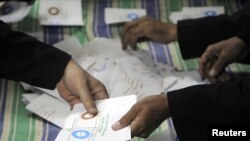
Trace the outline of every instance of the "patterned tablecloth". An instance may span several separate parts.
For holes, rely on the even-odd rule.
[[[197,6],[213,6],[217,5],[221,6],[225,6],[226,13],[230,13],[235,11],[241,7],[247,0],[82,0],[83,18],[86,26],[80,27],[43,27],[39,25],[37,17],[38,17],[39,0],[37,0],[34,4],[30,13],[23,21],[11,24],[11,27],[15,30],[23,31],[49,44],[54,44],[70,36],[76,36],[82,44],[84,44],[92,40],[93,38],[98,37],[119,38],[119,34],[121,33],[123,25],[106,25],[104,21],[104,8],[107,7],[134,8],[145,8],[149,16],[159,19],[165,22],[169,21],[169,14],[173,11],[178,11],[184,6],[194,7]],[[9,81],[4,79],[0,79],[0,140],[3,141],[53,141],[60,129],[59,128],[28,112],[25,108],[25,104],[21,100],[21,95],[24,91],[20,84],[17,82]],[[160,63],[158,62],[175,66],[179,70],[188,70],[197,68],[197,60],[195,59],[183,61],[181,57],[178,45],[178,43],[174,43],[166,45],[154,42],[145,42],[139,44],[140,47],[149,51],[156,63]],[[234,64],[229,67],[229,71],[237,71],[250,70],[249,66],[237,64]],[[153,133],[156,134],[163,131],[166,127],[168,123],[164,123]],[[138,138],[134,138],[132,141],[143,140]]]

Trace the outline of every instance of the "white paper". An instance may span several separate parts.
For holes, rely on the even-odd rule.
[[[216,16],[222,14],[226,13],[225,12],[224,7],[222,6],[212,6],[210,7],[183,7],[182,11],[178,12],[172,12],[170,15],[170,19],[173,23],[177,23],[178,20],[191,19],[204,17],[211,16]]]
[[[134,20],[146,15],[146,10],[144,9],[133,9],[117,8],[105,8],[105,20],[106,24],[110,24],[126,22]]]
[[[16,22],[20,21],[21,20],[26,16],[27,16],[31,8],[31,5],[27,5],[29,4],[25,2],[9,1],[11,2],[7,2],[1,3],[4,5],[1,5],[0,17],[0,21],[1,20],[7,23]]]
[[[59,141],[74,141],[81,138],[82,139],[90,141],[102,141],[111,139],[114,141],[123,141],[130,140],[131,138],[130,131],[131,133],[130,128],[129,126],[124,128],[124,129],[117,131],[113,131],[111,127],[114,123],[118,121],[136,102],[136,96],[134,95],[129,95],[131,96],[127,96],[97,101],[96,104],[99,111],[99,112],[95,117],[89,116],[88,115],[82,104],[79,104],[74,107],[74,109],[67,118],[65,122],[65,129],[61,130],[61,131],[58,135],[56,140]]]
[[[108,93],[111,98],[124,96],[134,94],[139,99],[146,96],[155,94],[159,94],[164,91],[164,87],[162,85],[163,82],[161,77],[153,72],[150,68],[145,65],[142,60],[135,56],[135,53],[129,53],[121,49],[121,44],[120,40],[100,38],[96,39],[88,44],[84,45],[86,47],[82,47],[76,37],[71,37],[73,38],[68,38],[61,42],[56,44],[55,46],[60,49],[72,55],[72,58],[76,60],[80,65],[82,67],[92,75],[104,84],[108,91]],[[94,131],[99,131],[95,129],[100,127],[95,127],[90,120],[87,122],[82,121],[71,123],[78,120],[71,120],[79,118],[79,113],[83,113],[82,112],[83,105],[79,106],[75,106],[73,111],[69,113],[67,111],[63,111],[67,113],[60,113],[60,109],[56,115],[61,116],[56,118],[51,118],[43,114],[46,113],[51,113],[51,109],[56,108],[56,105],[51,105],[54,107],[50,109],[46,107],[41,110],[33,109],[36,107],[44,107],[44,105],[50,105],[45,103],[60,103],[60,105],[69,105],[60,96],[57,90],[51,90],[35,87],[30,87],[24,84],[25,88],[27,88],[33,91],[41,90],[36,93],[44,92],[48,94],[46,98],[50,98],[50,100],[41,99],[40,102],[36,102],[39,98],[31,102],[27,109],[36,114],[62,128],[65,127],[70,128],[81,128],[76,130],[76,131],[82,130],[85,125]],[[119,112],[114,113],[110,113],[112,118],[109,123],[109,127],[122,116],[132,105],[121,104],[130,100],[127,96],[126,100],[120,101],[120,105],[116,106],[115,102],[112,106],[109,106],[113,109],[108,109],[106,104],[106,111],[110,111],[114,112],[119,109]],[[110,127],[107,131],[107,139],[109,135],[121,137],[129,137],[128,132],[130,135],[130,129],[126,128],[114,134]],[[64,135],[64,134],[68,133],[69,135],[73,133],[75,129],[70,130],[64,129],[60,134]],[[98,108],[102,109],[103,104],[98,105],[97,103]],[[137,53],[137,57],[142,54]],[[95,120],[100,123],[100,119]],[[66,125],[62,125],[63,122]],[[79,110],[77,113],[77,109]]]
[[[167,91],[171,91],[180,89],[195,85],[208,84],[209,84],[208,80],[202,81],[200,78],[199,72],[196,69],[195,71],[177,72],[174,73],[174,75],[177,79],[177,80],[174,85],[170,87]]]
[[[30,103],[40,96],[40,94],[34,93],[28,93],[26,94],[22,94],[22,100],[25,104],[29,104]]]
[[[26,110],[27,109],[33,113],[34,113],[56,125],[59,127],[63,128],[64,126],[65,121],[66,117],[70,114],[70,108],[69,104],[67,104],[61,101],[46,94],[44,94],[32,101],[31,102],[31,103],[26,106]]]
[[[159,94],[164,91],[164,89],[162,85],[162,81],[161,77],[152,72],[144,63],[137,58],[135,57],[129,56],[131,57],[124,57],[116,60],[116,62],[117,66],[116,66],[111,78],[110,84],[108,88],[110,88],[109,91],[111,96],[119,96],[131,94],[135,94],[140,98],[150,95],[157,94]]]
[[[56,110],[57,108],[62,109],[69,109],[68,103],[62,100],[56,90],[52,91],[35,87],[31,87],[24,85],[27,89],[34,91],[38,89],[43,92],[49,93],[52,96],[42,96],[38,98],[29,100],[27,100],[32,102],[27,107],[31,112],[35,113],[45,119],[64,129],[59,134],[57,140],[60,141],[67,139],[71,141],[82,139],[83,140],[110,140],[111,137],[113,141],[129,140],[130,136],[130,128],[125,128],[114,133],[111,129],[111,125],[121,117],[132,106],[129,103],[131,97],[127,97],[119,102],[119,98],[122,96],[134,94],[139,99],[145,96],[156,94],[159,94],[165,90],[170,91],[198,84],[203,84],[206,83],[200,80],[198,71],[184,72],[176,72],[173,67],[161,64],[158,64],[155,71],[152,71],[142,60],[146,61],[138,52],[134,53],[129,51],[123,51],[121,48],[121,44],[120,40],[112,39],[98,38],[82,47],[76,37],[65,39],[65,40],[55,45],[56,47],[69,53],[80,65],[82,67],[92,75],[102,82],[106,87],[111,98],[116,97],[118,98],[111,105],[98,101],[97,106],[99,111],[99,115],[92,119],[82,121],[81,116],[84,112],[83,105],[81,104],[74,107],[73,111],[67,110]],[[100,124],[105,117],[104,115],[108,115],[112,115],[106,127],[110,127],[104,132],[99,132]],[[113,99],[109,99],[108,101],[112,102]],[[51,118],[51,113],[55,117]],[[152,138],[157,139],[162,137]],[[159,72],[157,74],[153,72]],[[121,105],[116,105],[118,103]]]
[[[83,23],[82,14],[82,1],[80,0],[42,0],[40,1],[39,14],[39,21],[41,25],[45,25],[47,26],[51,25],[51,26],[55,25],[68,26],[81,26],[85,23]]]

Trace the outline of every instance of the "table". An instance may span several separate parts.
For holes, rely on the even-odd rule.
[[[38,16],[39,0],[37,0],[34,4],[30,13],[22,22],[9,24],[13,29],[25,32],[49,44],[54,44],[70,36],[76,36],[80,41],[83,44],[87,43],[96,37],[119,38],[119,34],[121,33],[123,25],[106,25],[104,22],[104,8],[107,7],[134,8],[146,8],[148,15],[160,19],[165,22],[169,21],[169,15],[171,11],[178,11],[184,6],[188,6],[192,7],[199,6],[205,6],[224,5],[227,13],[233,12],[240,8],[247,1],[221,0],[82,0],[83,18],[86,26],[80,27],[41,27],[38,22]],[[0,141],[53,141],[60,129],[59,128],[28,112],[25,108],[25,104],[21,100],[21,94],[25,92],[19,83],[3,79],[0,79]],[[149,51],[153,58],[155,63],[159,63],[168,64],[174,66],[179,70],[184,70],[197,69],[197,59],[186,60],[182,60],[178,47],[178,43],[174,43],[167,45],[154,42],[146,42],[138,44],[140,47]],[[228,67],[229,71],[239,71],[250,70],[250,66],[238,64],[234,64]],[[166,127],[166,123],[164,123],[153,133],[156,134],[163,131]],[[143,141],[143,139],[138,138],[134,138],[133,141]]]

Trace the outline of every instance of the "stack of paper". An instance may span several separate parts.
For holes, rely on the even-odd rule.
[[[72,111],[71,111],[68,103],[61,98],[57,90],[50,90],[32,86],[22,83],[25,89],[33,91],[33,94],[23,94],[23,101],[28,104],[26,108],[30,111],[58,126],[64,128],[58,136],[58,140],[63,140],[88,139],[97,141],[102,140],[106,140],[111,138],[115,140],[129,140],[131,139],[129,127],[115,132],[111,130],[111,125],[124,115],[136,101],[136,97],[140,98],[148,95],[159,94],[164,91],[161,77],[151,71],[141,60],[134,56],[131,56],[132,53],[124,52],[121,48],[120,40],[99,38],[88,44],[83,49],[76,37],[72,37],[54,45],[58,48],[72,55],[72,58],[77,62],[92,75],[102,82],[106,87],[110,97],[118,97],[111,99],[96,102],[99,112],[99,113],[95,118],[89,119],[90,115],[86,114],[86,118],[85,120],[82,114],[86,112],[82,104],[76,105]]]
[[[226,13],[225,12],[225,11],[223,6],[213,6],[209,7],[184,7],[183,6],[182,11],[178,12],[172,12],[170,15],[170,19],[173,23],[177,23],[178,20],[189,19],[199,18],[209,16],[216,16],[222,14]]]
[[[83,25],[82,12],[82,1],[80,0],[42,0],[40,1],[39,14],[39,21],[41,25],[51,26],[55,25],[68,26],[81,26]]]
[[[23,94],[23,100],[27,105],[27,109],[32,112],[51,122],[59,127],[64,128],[58,136],[57,140],[76,140],[80,139],[85,140],[95,140],[95,141],[112,139],[121,141],[130,139],[130,129],[126,128],[117,132],[111,131],[111,125],[127,112],[132,105],[136,102],[136,97],[139,99],[146,96],[154,94],[159,94],[165,91],[165,89],[170,90],[203,83],[198,80],[197,76],[199,76],[197,71],[190,73],[178,73],[173,71],[173,68],[162,64],[158,64],[155,71],[152,71],[152,68],[147,66],[140,58],[147,62],[149,59],[141,54],[130,50],[124,51],[121,48],[121,40],[98,38],[86,45],[83,49],[77,38],[72,37],[56,44],[55,45],[56,47],[72,55],[72,58],[83,68],[103,83],[107,89],[109,96],[114,99],[105,100],[97,102],[99,113],[95,118],[91,118],[91,115],[86,114],[82,104],[76,105],[72,111],[71,111],[68,103],[61,98],[57,90],[50,90],[32,86],[22,83],[25,89],[35,92],[31,94]],[[159,72],[159,75],[155,73],[153,72]],[[84,114],[85,118],[81,115]]]

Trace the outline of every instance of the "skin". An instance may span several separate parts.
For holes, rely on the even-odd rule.
[[[146,97],[137,102],[121,119],[112,126],[112,130],[118,130],[123,128],[130,125],[132,136],[136,136],[145,138],[149,136],[151,132],[159,126],[161,122],[170,117],[168,101],[167,94],[163,95],[150,96]],[[235,36],[225,40],[209,45],[205,51],[202,55],[199,62],[199,71],[202,79],[206,79],[204,78],[207,77],[214,79],[224,70],[225,66],[232,62],[237,60],[243,58],[248,51],[244,42],[239,38]],[[177,26],[174,24],[166,23],[147,17],[143,17],[137,20],[126,24],[122,36],[122,48],[125,49],[129,46],[136,50],[136,43],[139,38],[145,37],[151,40],[167,44],[173,41],[177,41]]]
[[[166,94],[163,94],[159,95],[149,96],[142,99],[135,104],[119,121],[115,123],[112,127],[113,130],[118,130],[125,127],[130,125],[131,131],[132,136],[136,136],[144,138],[148,137],[151,133],[153,131],[167,118],[169,117],[168,103],[167,96]]]
[[[108,98],[108,95],[106,90],[103,84],[92,76],[87,72],[80,67],[75,61],[71,60],[70,60],[65,69],[64,74],[61,80],[58,82],[57,87],[61,97],[63,98],[72,106],[77,103],[78,103],[82,102],[88,113],[93,114],[91,115],[96,115],[98,112],[94,101],[97,100]]]
[[[151,40],[159,42],[164,43],[166,44],[176,40],[177,38],[177,33],[176,35],[177,28],[175,24],[165,23],[162,22],[149,17],[143,17],[139,19],[125,24],[125,26],[121,37],[122,39],[122,47],[123,49],[127,49],[128,45],[132,47],[135,51],[137,49],[136,42],[141,38],[147,38]]]
[[[244,42],[239,38],[235,36],[228,39],[218,42],[214,44],[209,45],[205,51],[200,58],[199,62],[199,66],[200,74],[202,79],[205,79],[206,76],[215,77],[219,75],[224,69],[227,65],[244,57],[248,51]],[[205,68],[208,67],[208,69]],[[208,73],[208,75],[205,74]]]

